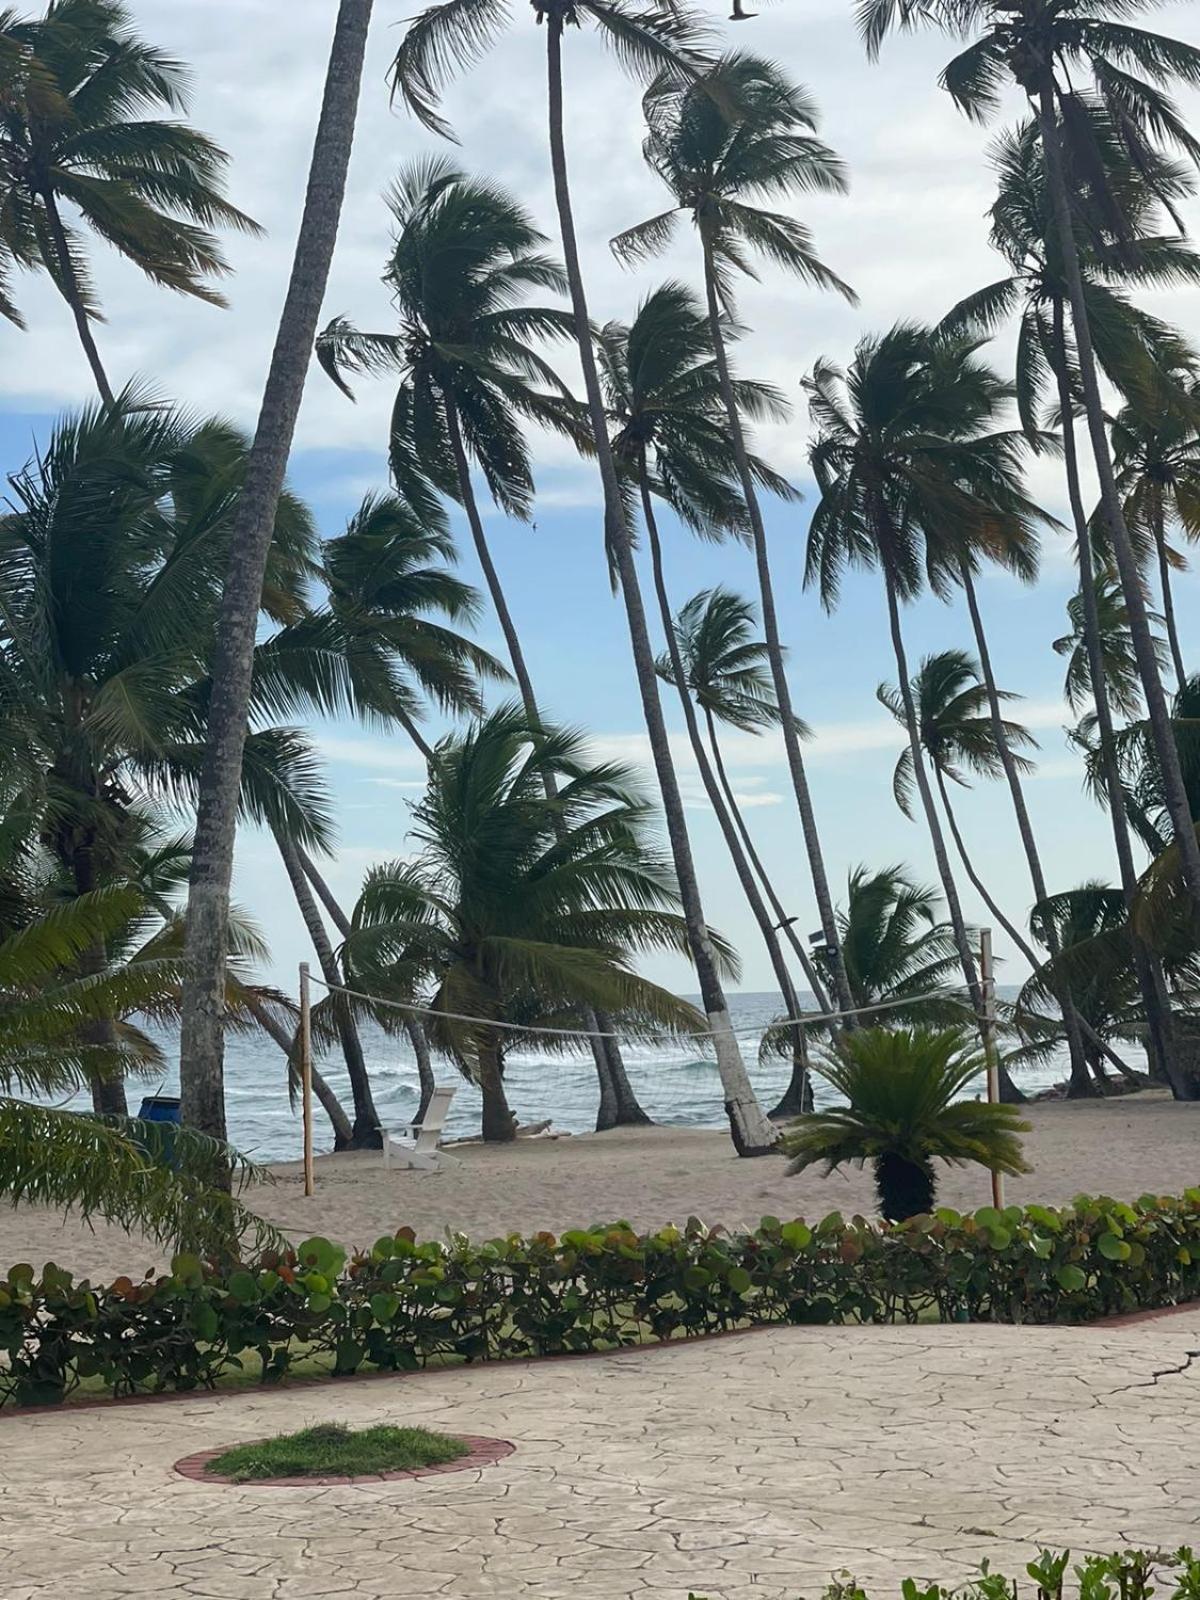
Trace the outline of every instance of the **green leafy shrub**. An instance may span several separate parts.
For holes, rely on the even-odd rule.
[[[235,1482],[299,1476],[361,1476],[418,1469],[455,1460],[468,1453],[468,1446],[460,1439],[423,1429],[382,1425],[352,1431],[345,1424],[327,1423],[312,1426],[295,1433],[233,1447],[210,1462],[207,1471]]]
[[[402,1371],[438,1363],[595,1351],[763,1324],[948,1321],[1071,1322],[1200,1299],[1200,1188],[1177,1198],[1145,1196],[1133,1204],[1083,1196],[1067,1207],[1015,1206],[963,1214],[943,1208],[892,1227],[834,1213],[813,1225],[766,1216],[753,1231],[730,1234],[696,1220],[640,1235],[624,1223],[487,1241],[421,1241],[406,1227],[351,1256],[320,1237],[231,1269],[189,1256],[176,1256],[169,1273],[97,1287],[56,1267],[15,1266],[0,1282],[0,1403],[56,1404],[85,1381],[114,1395],[210,1387],[233,1372],[275,1382],[301,1358],[336,1376],[368,1369]]]
[[[1189,1546],[1168,1552],[1127,1547],[1110,1554],[1087,1556],[1071,1567],[1071,1551],[1043,1551],[1025,1567],[1023,1576],[1032,1580],[1038,1600],[1064,1600],[1064,1596],[1078,1596],[1078,1600],[1150,1600],[1156,1593],[1164,1600],[1200,1600],[1200,1561]],[[1019,1600],[1021,1580],[994,1571],[984,1562],[977,1577],[952,1588],[907,1577],[900,1584],[900,1600]],[[871,1600],[868,1592],[850,1572],[838,1573],[825,1589],[822,1600]],[[706,1600],[693,1592],[688,1600]]]

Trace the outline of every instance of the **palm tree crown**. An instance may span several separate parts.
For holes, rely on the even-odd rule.
[[[963,787],[969,787],[967,774],[994,780],[1004,774],[986,687],[980,680],[978,664],[963,650],[948,650],[925,657],[911,683],[917,710],[921,746],[938,774]],[[1025,775],[1035,770],[1032,762],[1018,753],[1022,748],[1036,748],[1036,741],[1023,725],[1005,719],[1001,725],[1018,771]],[[899,809],[911,817],[913,776],[911,749],[905,748],[898,760],[892,785]],[[877,696],[903,727],[907,723],[904,702],[895,686],[882,684]],[[1021,698],[1008,691],[997,691],[1001,702]]]
[[[619,1016],[627,1027],[698,1030],[704,1022],[695,1009],[637,975],[632,966],[637,952],[664,945],[686,955],[688,945],[672,872],[646,841],[647,807],[623,766],[588,764],[581,737],[572,731],[531,726],[522,709],[502,705],[466,734],[440,744],[431,768],[429,792],[413,812],[418,859],[375,868],[365,883],[346,950],[348,968],[369,983],[379,974],[429,997],[431,1037],[464,1063],[485,1091],[485,1136],[513,1136],[501,1081],[504,1051],[514,1035],[483,1023],[457,1022],[445,1012],[510,1024],[575,1027],[587,1006]],[[550,795],[544,781],[547,769],[554,775]]]
[[[129,10],[118,0],[52,0],[42,20],[21,20],[12,11],[0,15],[0,199],[0,249],[23,268],[45,270],[83,324],[101,318],[80,230],[60,213],[64,205],[95,233],[158,284],[218,305],[225,303],[210,281],[229,271],[213,227],[258,233],[258,226],[224,197],[225,151],[178,118],[187,106],[187,73],[180,63],[137,36]],[[93,346],[87,350],[103,395],[111,398]],[[0,309],[15,319],[15,308],[0,297]]]
[[[395,485],[424,515],[440,495],[462,500],[451,435],[456,420],[467,451],[480,468],[494,501],[512,516],[528,517],[533,495],[531,466],[519,419],[530,418],[555,426],[571,426],[573,415],[560,380],[532,346],[540,340],[570,338],[574,328],[568,310],[526,303],[530,290],[564,291],[563,269],[542,251],[546,241],[519,203],[495,185],[469,177],[442,158],[427,158],[404,168],[387,196],[396,236],[384,276],[401,325],[396,333],[363,333],[339,317],[319,337],[316,351],[323,367],[348,394],[344,374],[393,372],[399,380],[391,421],[390,458]]]
[[[767,660],[766,646],[756,634],[756,611],[749,601],[725,588],[719,587],[693,595],[676,614],[674,626],[687,676],[687,688],[700,708],[719,722],[746,732],[757,732],[778,723],[779,713]],[[660,657],[657,670],[666,681],[674,682],[673,668],[668,655]]]

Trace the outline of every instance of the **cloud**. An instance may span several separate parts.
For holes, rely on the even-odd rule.
[[[322,755],[330,762],[356,768],[377,769],[387,771],[400,770],[423,774],[425,769],[424,757],[401,735],[345,735],[322,732],[317,734],[316,743]]]

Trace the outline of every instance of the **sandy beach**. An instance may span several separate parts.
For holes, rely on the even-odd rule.
[[[441,1173],[385,1172],[377,1152],[319,1158],[316,1194],[305,1199],[299,1164],[281,1165],[247,1196],[254,1209],[296,1240],[319,1233],[349,1246],[368,1244],[382,1233],[408,1224],[422,1237],[439,1237],[448,1227],[481,1239],[510,1231],[565,1228],[622,1218],[643,1229],[696,1214],[712,1223],[754,1224],[762,1214],[817,1217],[834,1210],[872,1212],[870,1175],[851,1168],[826,1178],[818,1170],[791,1178],[778,1158],[739,1161],[722,1133],[655,1127],[498,1146],[460,1145]],[[1176,1105],[1163,1094],[1155,1092],[1103,1102],[1041,1102],[1027,1108],[1026,1156],[1034,1170],[1008,1183],[1009,1200],[1065,1203],[1082,1191],[1131,1198],[1148,1191],[1169,1194],[1200,1182],[1200,1104]],[[0,1210],[0,1263],[53,1261],[99,1280],[141,1271],[163,1259],[156,1246],[98,1222],[91,1228],[40,1208]],[[939,1199],[961,1209],[989,1203],[989,1179],[981,1169],[940,1169]]]

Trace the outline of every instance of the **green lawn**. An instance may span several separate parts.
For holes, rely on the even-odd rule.
[[[206,1470],[239,1483],[278,1477],[315,1476],[357,1476],[418,1469],[455,1460],[468,1453],[468,1446],[460,1439],[422,1429],[381,1425],[355,1431],[339,1423],[324,1423],[288,1435],[234,1447],[213,1460]]]

